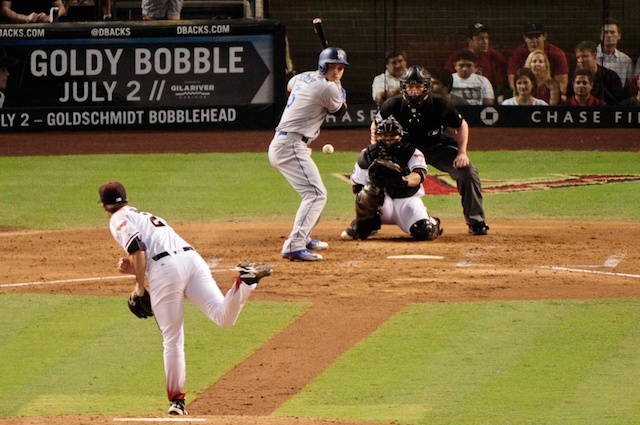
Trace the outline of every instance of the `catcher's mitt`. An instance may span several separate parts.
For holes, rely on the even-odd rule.
[[[149,292],[145,289],[143,296],[139,296],[136,294],[128,299],[128,305],[131,312],[139,318],[145,319],[154,315],[151,304],[150,296]]]
[[[370,165],[368,172],[369,178],[374,185],[380,187],[402,187],[407,185],[407,180],[403,178],[403,172],[402,167],[393,161],[378,158]]]

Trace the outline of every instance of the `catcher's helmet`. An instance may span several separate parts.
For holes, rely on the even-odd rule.
[[[318,72],[321,74],[325,74],[328,69],[328,64],[334,63],[338,63],[348,65],[346,52],[342,49],[338,47],[327,47],[320,53],[318,61]]]
[[[401,125],[395,118],[393,115],[391,115],[383,121],[377,125],[376,134],[380,135],[386,133],[395,133],[402,136],[405,133]]]
[[[390,115],[389,117],[377,125],[376,133],[377,137],[376,136],[377,143],[388,147],[392,146],[400,142],[401,138],[405,135],[403,128],[393,115]]]

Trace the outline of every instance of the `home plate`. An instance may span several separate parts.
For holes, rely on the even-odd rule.
[[[388,256],[387,259],[407,259],[411,260],[416,259],[425,259],[440,260],[445,258],[443,256],[425,255],[416,254],[412,254],[410,255],[398,255]]]

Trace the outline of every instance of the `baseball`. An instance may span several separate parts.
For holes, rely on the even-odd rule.
[[[323,153],[328,154],[332,154],[334,151],[334,147],[330,144],[325,144],[322,149]]]

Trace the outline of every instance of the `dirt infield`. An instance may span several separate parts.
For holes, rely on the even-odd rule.
[[[321,222],[313,235],[331,243],[322,263],[296,263],[283,260],[278,252],[291,227],[291,221],[269,222],[269,226],[245,222],[175,225],[176,229],[207,259],[220,261],[214,276],[223,289],[235,274],[229,269],[244,257],[273,263],[275,274],[260,283],[251,300],[310,300],[314,304],[301,318],[204,392],[188,406],[193,418],[203,418],[210,424],[305,425],[366,424],[361,422],[296,418],[273,418],[268,416],[355,344],[410,303],[503,300],[580,299],[640,297],[640,254],[637,249],[640,231],[636,223],[614,223],[550,221],[490,220],[491,233],[484,237],[469,237],[461,215],[460,219],[444,223],[445,235],[433,242],[414,243],[394,227],[386,227],[369,241],[343,242],[338,236],[347,223],[335,221]],[[69,231],[21,231],[8,228],[0,229],[0,284],[33,282],[38,284],[0,288],[0,293],[94,294],[126,296],[132,288],[128,281],[101,278],[116,275],[115,265],[120,254],[105,223],[104,228]],[[95,134],[61,133],[2,136],[0,152],[4,156],[129,152],[212,152],[233,150],[265,151],[272,133],[268,132],[166,133],[160,139],[156,133],[101,133]],[[471,157],[474,150],[507,149],[612,150],[638,151],[635,130],[565,131],[561,134],[527,129],[500,130],[501,139],[495,131],[472,131]],[[2,424],[114,424],[114,418],[94,415],[5,419]],[[325,131],[316,144],[331,142],[340,150],[358,150],[366,141],[366,129]],[[389,255],[423,255],[422,259],[388,259]],[[51,280],[96,279],[50,284]]]

